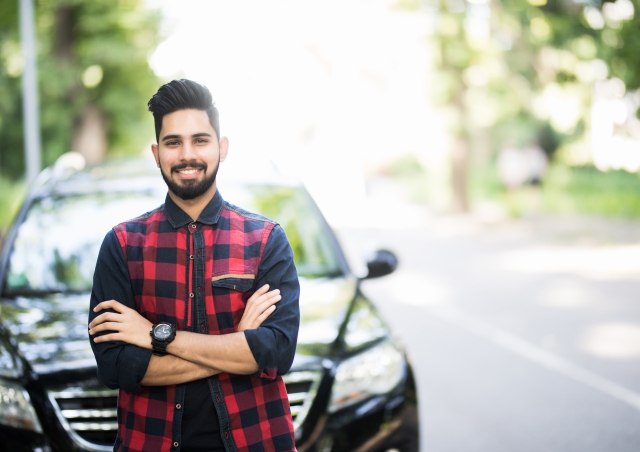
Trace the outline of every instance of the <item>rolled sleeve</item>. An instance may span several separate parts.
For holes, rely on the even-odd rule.
[[[291,247],[284,231],[280,226],[276,225],[271,232],[266,244],[258,271],[255,288],[259,288],[265,284],[269,284],[270,290],[280,289],[281,299],[276,305],[276,309],[262,324],[258,329],[244,331],[249,346],[258,365],[258,370],[253,376],[260,378],[275,379],[277,375],[281,375],[287,372],[290,368],[294,359],[300,320],[299,305],[299,298],[300,288]]]
[[[119,341],[96,343],[91,337],[90,342],[97,364],[97,372],[99,380],[106,386],[112,389],[118,388],[128,392],[139,392],[142,388],[140,382],[146,373],[151,356],[152,351]],[[112,229],[106,236],[102,244],[97,261],[94,275],[89,314],[89,323],[104,311],[96,313],[92,310],[101,302],[113,299],[130,308],[136,308],[127,265],[119,242],[115,233]],[[98,335],[109,333],[105,332]]]

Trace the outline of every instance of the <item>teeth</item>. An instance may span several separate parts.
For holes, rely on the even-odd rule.
[[[197,172],[199,170],[195,169],[185,169],[177,171],[182,174],[192,174]]]

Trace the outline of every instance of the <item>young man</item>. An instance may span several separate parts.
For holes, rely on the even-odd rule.
[[[98,378],[109,388],[119,388],[116,451],[295,451],[293,426],[285,387],[281,377],[292,365],[299,326],[299,286],[290,245],[279,224],[224,202],[216,187],[216,176],[220,163],[225,160],[229,146],[227,138],[220,136],[218,114],[206,87],[183,78],[163,85],[148,103],[154,117],[157,143],[152,145],[152,153],[169,190],[164,205],[133,220],[115,226],[104,239],[96,266],[89,318],[89,331],[98,366]]]

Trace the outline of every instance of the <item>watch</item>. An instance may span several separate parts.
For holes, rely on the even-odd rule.
[[[153,354],[157,356],[165,356],[167,353],[166,349],[168,344],[175,339],[176,330],[174,325],[167,323],[159,323],[152,326],[150,332],[152,348],[153,348]]]

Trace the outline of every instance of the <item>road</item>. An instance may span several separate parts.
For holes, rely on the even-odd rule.
[[[406,345],[417,375],[420,405],[421,443],[424,452],[605,451],[640,451],[640,245],[640,222],[586,218],[551,217],[486,225],[472,218],[434,217],[421,227],[408,229],[342,229],[337,232],[352,261],[374,245],[394,250],[401,261],[398,270],[392,275],[363,283],[363,288]]]

